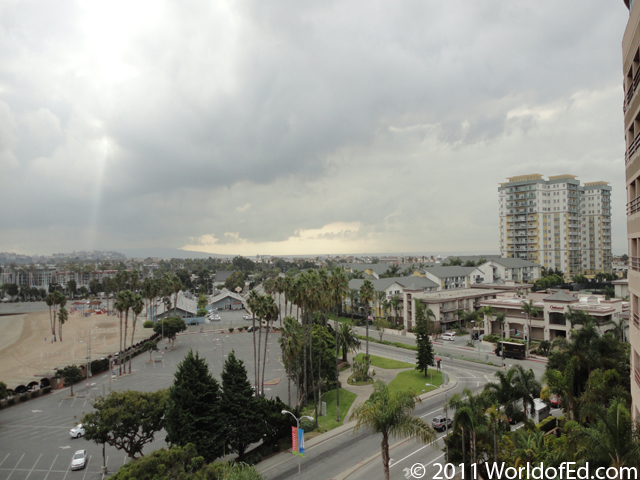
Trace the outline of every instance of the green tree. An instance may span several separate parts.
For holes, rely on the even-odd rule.
[[[177,334],[188,329],[183,319],[178,317],[168,317],[159,321],[154,325],[154,332],[162,335],[172,341],[172,347],[173,347]]]
[[[69,315],[69,313],[67,309],[63,306],[61,306],[59,310],[57,315],[59,324],[59,340],[62,341],[62,325],[63,325],[67,322]],[[65,298],[65,304],[66,302],[66,296]]]
[[[52,312],[52,308],[55,304],[55,297],[53,293],[49,293],[45,298],[46,303],[49,308],[50,316],[50,325],[51,327],[52,341],[55,337],[55,318]]]
[[[226,420],[221,412],[220,388],[218,382],[211,374],[206,361],[190,350],[177,368],[174,382],[169,391],[166,412],[166,420],[167,442],[171,445],[186,446],[189,442],[194,444],[199,454],[204,457],[205,461],[210,462],[223,455],[227,431]]]
[[[152,361],[152,354],[155,350],[156,353],[159,350],[156,342],[152,340],[149,340],[144,343],[142,347],[142,351],[149,351],[150,356],[150,360],[148,361]]]
[[[345,323],[340,323],[338,327],[338,332],[337,339],[338,337],[339,348],[342,352],[342,361],[347,363],[347,356],[348,352],[355,353],[359,348],[361,343],[359,339],[357,338],[356,333],[352,325]]]
[[[389,327],[389,324],[387,320],[383,317],[376,317],[374,321],[375,328],[379,335],[380,339],[380,341],[382,341],[384,332],[384,329]]]
[[[365,312],[366,338],[366,351],[365,355],[368,361],[369,359],[369,314],[370,302],[372,302],[374,298],[374,287],[371,281],[366,279],[360,289],[360,300],[364,306]]]
[[[64,379],[64,386],[70,386],[70,395],[73,396],[73,385],[78,382],[82,380],[83,377],[80,369],[75,365],[72,365],[64,367],[56,372],[56,376]]]
[[[300,368],[299,361],[301,346],[301,326],[293,317],[287,316],[284,320],[281,335],[278,341],[281,349],[283,362],[288,378],[288,402],[291,406],[291,380],[298,377]],[[299,394],[297,404],[300,405],[300,396]]]
[[[153,392],[142,392],[127,390],[125,391],[113,391],[105,397],[97,397],[93,403],[94,411],[84,415],[81,421],[85,429],[85,438],[98,444],[109,444],[118,450],[122,450],[131,458],[141,455],[144,445],[153,441],[156,433],[164,427],[164,417],[167,398],[166,390],[160,390]]]
[[[257,427],[260,421],[260,416],[253,396],[254,391],[247,377],[247,372],[242,360],[237,359],[233,350],[232,350],[225,362],[221,376],[222,380],[221,413],[224,417],[227,429],[227,452],[237,452],[239,461],[243,461],[245,452],[248,446],[261,440],[262,434]]]
[[[343,269],[340,267],[335,267],[329,280],[329,284],[330,290],[329,294],[333,303],[335,319],[334,324],[334,329],[336,352],[336,378],[339,377],[338,365],[339,347],[340,349],[338,326],[338,310],[342,305],[342,301],[348,291],[348,281]],[[340,422],[340,413],[339,386],[336,387],[336,421]]]
[[[133,348],[137,321],[138,317],[141,313],[144,307],[143,297],[139,294],[136,294],[132,301],[131,310],[134,316],[134,320],[133,320],[131,340],[130,346]],[[132,372],[132,354],[129,358],[129,374],[133,373]]]
[[[241,271],[237,271],[230,275],[225,282],[225,288],[235,293],[237,287],[244,289],[245,281],[245,275]]]
[[[417,353],[416,352],[417,362],[416,369],[424,373],[425,378],[428,371],[428,367],[434,365],[434,353],[433,346],[429,337],[429,331],[428,320],[425,314],[425,308],[422,302],[416,302],[416,327],[414,331],[416,335]]]
[[[74,298],[77,292],[77,284],[75,280],[72,279],[67,282],[67,290],[71,296],[73,298]]]
[[[533,305],[533,300],[529,300],[529,302],[523,301],[521,307],[526,316],[527,325],[527,329],[526,356],[529,357],[529,346],[531,334],[531,325],[530,321],[531,317],[538,317],[544,310],[540,307]]]
[[[0,381],[0,400],[6,398],[8,395],[7,385],[3,382]]]
[[[382,435],[381,450],[384,473],[386,480],[390,479],[389,464],[390,459],[389,452],[389,438],[414,438],[425,443],[434,441],[436,437],[435,430],[421,419],[412,415],[415,405],[421,401],[415,392],[405,391],[390,393],[385,383],[378,379],[374,385],[374,391],[370,398],[364,403],[355,407],[351,417],[355,419],[354,433],[363,428],[371,430]]]

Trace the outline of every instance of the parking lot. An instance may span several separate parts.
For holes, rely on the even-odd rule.
[[[242,320],[243,311],[220,311],[221,321],[199,326],[190,326],[186,334],[178,336],[174,350],[163,340],[159,345],[163,350],[153,353],[153,361],[149,363],[149,354],[145,353],[133,359],[133,373],[110,381],[109,374],[99,374],[91,378],[88,387],[84,381],[74,386],[75,397],[69,398],[69,388],[58,390],[51,394],[0,411],[0,479],[23,480],[52,480],[72,478],[93,479],[102,479],[102,446],[82,439],[70,439],[69,431],[92,407],[92,399],[110,390],[126,390],[153,391],[171,386],[176,368],[190,348],[206,359],[213,375],[219,380],[225,357],[233,349],[238,357],[244,361],[250,381],[254,378],[253,337],[251,333],[228,333],[229,326],[237,327],[252,324]],[[270,397],[280,396],[287,403],[287,381],[284,367],[280,362],[279,333],[269,333],[264,393]],[[109,473],[113,473],[128,460],[125,454],[107,445],[106,454]],[[88,454],[86,469],[71,472],[70,464],[73,453],[80,449],[86,449]],[[144,453],[166,446],[164,432],[159,432],[154,442],[145,446]],[[295,389],[292,385],[292,397],[295,398]],[[204,327],[204,333],[200,333],[200,327]]]

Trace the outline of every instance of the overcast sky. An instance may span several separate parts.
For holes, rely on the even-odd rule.
[[[413,1],[249,0],[168,2],[164,1],[0,1],[0,251],[46,254],[76,250],[154,247],[184,248],[222,254],[319,254],[334,253],[499,251],[498,183],[506,177],[530,173],[577,175],[582,182],[602,180],[612,183],[613,253],[626,252],[621,41],[629,14],[622,0],[429,0]]]

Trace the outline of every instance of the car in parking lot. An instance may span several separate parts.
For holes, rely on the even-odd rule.
[[[435,430],[439,430],[441,431],[446,429],[447,428],[451,428],[452,423],[452,419],[444,415],[440,415],[435,417],[432,419],[432,426]]]
[[[79,470],[85,468],[87,459],[87,454],[86,450],[79,450],[75,452],[72,458],[71,466],[71,470]]]
[[[551,407],[556,408],[557,408],[561,407],[562,403],[562,401],[560,397],[556,395],[552,395],[550,398],[550,403]]]
[[[198,325],[199,323],[200,322],[196,319],[194,319],[189,322],[189,325],[193,326],[194,325]]]
[[[455,332],[447,332],[442,335],[442,340],[454,341],[456,336]]]
[[[82,424],[78,424],[70,430],[70,434],[71,438],[77,438],[81,437],[85,434],[85,430]]]
[[[248,320],[252,318],[251,315],[250,315],[247,313],[246,312],[243,316],[244,321],[245,320]]]

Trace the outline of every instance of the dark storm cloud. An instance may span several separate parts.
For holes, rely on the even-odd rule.
[[[581,91],[604,91],[620,84],[620,41],[628,13],[623,6],[601,0],[559,2],[452,1],[360,2],[151,2],[143,9],[128,12],[126,3],[114,3],[101,24],[88,22],[97,15],[92,4],[70,2],[42,8],[30,2],[8,2],[0,11],[0,167],[7,173],[0,181],[3,200],[12,206],[0,214],[0,220],[16,230],[0,235],[0,243],[10,244],[18,233],[59,226],[78,228],[77,217],[85,218],[104,246],[178,245],[214,233],[219,242],[234,241],[227,231],[253,242],[280,242],[300,231],[338,222],[360,222],[359,234],[410,247],[433,235],[440,244],[446,234],[473,250],[473,241],[463,234],[466,223],[485,216],[483,243],[497,249],[495,188],[507,175],[534,171],[550,174],[567,142],[603,119],[581,122],[565,137],[555,136],[535,108],[571,108],[572,96]],[[583,171],[585,155],[578,139],[567,155],[566,171],[590,182],[598,171]],[[614,152],[621,143],[619,102],[613,107],[615,127],[603,127],[599,145],[605,152]],[[515,133],[539,141],[525,150],[510,145]],[[488,200],[468,202],[472,184]],[[76,245],[64,235],[55,239],[61,245]],[[448,234],[432,227],[450,221]]]

